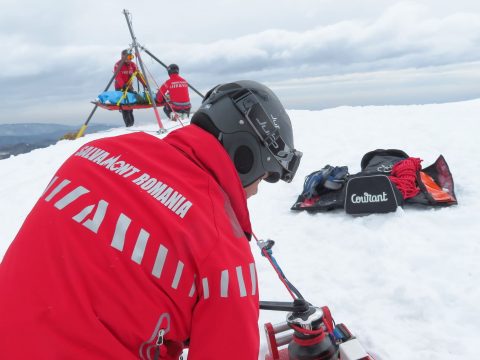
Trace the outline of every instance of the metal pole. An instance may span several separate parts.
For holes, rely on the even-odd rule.
[[[142,49],[143,50],[156,61],[160,64],[165,68],[166,68],[167,70],[168,66],[160,60],[148,50],[145,47],[141,46],[140,46]],[[204,99],[204,95],[187,82],[188,86],[195,92],[203,99]]]
[[[138,45],[128,16],[129,14],[128,10],[124,9],[123,12],[125,16],[127,23],[132,39],[132,45],[135,49],[136,54],[143,74],[146,74],[143,62],[140,53],[138,49]],[[147,90],[153,105],[154,111],[159,127],[159,132],[162,133],[166,132],[161,121],[157,106],[156,105],[155,98],[152,94],[151,88],[148,80],[147,76],[144,76],[145,81],[147,86]]]
[[[82,126],[79,130],[77,134],[75,135],[75,139],[82,137],[87,127],[89,122],[93,116],[95,112],[99,105],[95,105],[84,124]],[[116,77],[118,73],[121,69],[124,63],[124,60],[122,59],[119,66],[110,80],[104,90],[104,92],[107,91]]]

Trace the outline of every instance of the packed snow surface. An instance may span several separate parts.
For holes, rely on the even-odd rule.
[[[296,147],[305,153],[296,177],[292,183],[261,184],[259,194],[248,201],[255,233],[260,238],[275,239],[274,254],[288,278],[302,293],[307,300],[318,306],[329,305],[336,322],[344,322],[376,359],[415,360],[463,360],[480,358],[477,340],[480,335],[480,183],[480,99],[465,102],[416,106],[342,107],[320,111],[288,111],[294,127]],[[305,175],[326,165],[347,165],[352,173],[359,172],[362,154],[378,148],[397,148],[422,159],[424,168],[433,163],[440,154],[444,155],[452,171],[459,205],[442,209],[404,207],[395,213],[353,217],[341,211],[313,214],[293,212],[289,209],[302,189]],[[113,129],[73,141],[62,141],[53,146],[0,161],[0,257],[4,254],[28,213],[57,169],[68,156],[85,143],[94,139],[126,133],[126,129]],[[290,301],[289,295],[266,260],[260,256],[257,247],[251,243],[258,267],[261,300]],[[267,348],[262,326],[266,322],[278,323],[285,320],[285,313],[261,311],[259,326],[261,337],[260,358],[264,358]],[[134,127],[138,131],[157,130],[154,124]]]

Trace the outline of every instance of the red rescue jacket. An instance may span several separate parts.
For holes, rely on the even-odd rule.
[[[258,322],[258,292],[255,266],[246,236],[251,230],[245,193],[232,162],[224,149],[214,137],[193,124],[172,133],[163,140],[144,133],[136,133],[93,141],[83,146],[62,165],[27,218],[6,254],[0,267],[0,354],[6,359],[153,359],[160,331],[165,331],[164,344],[158,351],[167,359],[176,359],[184,343],[189,340],[189,360],[242,359],[257,359],[259,346]]]
[[[156,96],[156,101],[161,105],[165,105],[165,97],[169,98],[169,104],[175,111],[182,110],[190,109],[191,107],[189,94],[188,85],[187,81],[177,74],[171,74],[170,77],[159,89]]]
[[[123,88],[128,82],[131,77],[137,69],[136,63],[129,61],[131,62],[124,62],[124,63],[121,69],[118,73],[115,78],[115,90],[122,90]],[[114,68],[114,72],[116,72],[121,62],[121,60],[115,64]],[[140,75],[137,75],[137,79],[145,86],[144,80],[142,79]],[[133,81],[129,88],[133,90]]]

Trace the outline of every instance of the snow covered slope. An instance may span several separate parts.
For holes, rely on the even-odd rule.
[[[261,184],[259,194],[248,202],[256,236],[276,240],[274,254],[288,277],[311,303],[320,306],[329,305],[336,322],[345,322],[377,359],[414,360],[457,360],[478,359],[480,350],[477,345],[480,326],[480,234],[480,135],[480,100],[456,103],[415,106],[343,107],[319,111],[289,111],[295,131],[296,147],[305,153],[296,178],[291,184]],[[360,159],[364,153],[377,148],[399,148],[414,156],[424,159],[423,165],[427,166],[443,153],[454,176],[459,206],[442,209],[405,208],[394,213],[353,218],[340,211],[323,214],[292,213],[289,209],[302,189],[304,176],[327,165],[348,165],[351,172],[360,171]],[[61,141],[57,145],[0,161],[0,257],[4,253],[30,210],[55,171],[67,157],[83,144],[95,138],[125,133],[124,128],[93,134],[76,141]],[[288,295],[265,259],[258,255],[257,247],[252,244],[258,267],[261,299],[289,301]],[[285,319],[284,313],[262,311],[259,323],[262,338],[261,359],[267,350],[262,328],[264,322],[279,322]],[[153,125],[135,128],[139,130],[155,130]]]

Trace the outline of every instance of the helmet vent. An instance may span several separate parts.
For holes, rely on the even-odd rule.
[[[235,83],[227,83],[229,84],[221,85],[221,86],[217,88],[217,92],[222,91],[228,91],[236,89],[240,89],[241,87],[241,86]]]
[[[246,174],[251,170],[253,166],[254,158],[252,150],[248,147],[244,145],[242,145],[236,149],[234,156],[234,163],[237,170],[240,174]]]
[[[252,91],[256,96],[260,97],[263,101],[267,102],[269,101],[269,97],[267,93],[265,91],[253,90]]]

